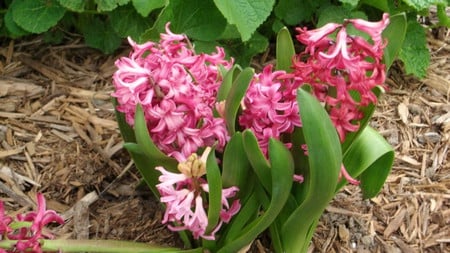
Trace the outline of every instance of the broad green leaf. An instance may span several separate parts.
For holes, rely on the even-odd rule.
[[[445,27],[450,28],[450,18],[448,15],[447,17],[446,5],[444,4],[440,4],[438,5],[437,6],[437,14],[439,21],[438,25],[445,26]]]
[[[396,58],[404,42],[407,26],[406,17],[405,13],[400,13],[390,17],[390,22],[381,35],[387,40],[387,45],[384,50],[384,54],[383,56],[384,62],[388,70]]]
[[[223,248],[219,249],[218,253],[229,252],[237,252],[254,240],[257,236],[271,225],[282,209],[289,195],[293,181],[293,171],[294,167],[291,155],[283,143],[274,139],[269,139],[269,154],[272,172],[272,186],[269,206],[262,215],[243,228],[240,235],[230,242],[226,244]]]
[[[229,24],[234,24],[237,28],[241,35],[242,40],[245,41],[249,40],[258,27],[265,21],[272,11],[275,0],[236,0],[232,1],[226,0],[214,0],[215,4],[220,11],[227,20]]]
[[[14,7],[18,1],[14,1],[8,9],[5,14],[4,19],[5,26],[9,36],[13,37],[11,38],[16,38],[30,34],[31,33],[23,29],[14,22],[13,17],[13,9],[17,8],[15,7]]]
[[[79,21],[79,25],[84,35],[86,44],[91,47],[101,50],[103,53],[108,54],[112,53],[119,47],[122,42],[122,40],[118,34],[114,30],[110,22],[105,21],[96,16],[87,15],[82,17]]]
[[[417,11],[422,11],[420,10],[428,9],[432,6],[438,4],[445,4],[445,0],[401,0],[408,5],[413,8]]]
[[[71,11],[77,12],[81,12],[85,11],[86,0],[58,0],[59,4],[65,8]]]
[[[122,37],[126,37],[131,36],[134,40],[138,40],[140,35],[149,27],[150,27],[152,23],[150,19],[139,16],[135,10],[131,5],[128,5],[119,7],[113,11],[109,15],[111,25],[117,34]]]
[[[271,178],[271,169],[270,165],[259,146],[258,142],[253,132],[247,129],[243,133],[243,137],[244,149],[247,155],[247,157],[253,169],[259,180],[265,189],[266,191],[270,192],[272,187],[271,184],[272,179]]]
[[[146,0],[131,0],[134,7],[139,14],[143,17],[147,17],[153,10],[164,7],[168,1],[169,0],[150,0],[152,1]]]
[[[14,8],[12,9],[13,19],[21,28],[32,33],[41,33],[46,31],[57,24],[60,19],[65,15],[66,9],[59,4],[56,0],[22,0],[20,1],[15,1]]]
[[[340,144],[336,131],[327,113],[316,98],[303,89],[297,89],[297,98],[302,124],[303,135],[308,146],[309,170],[304,173],[304,183],[307,194],[304,200],[285,222],[281,231],[281,236],[283,243],[285,252],[306,252],[310,241],[316,220],[320,217],[326,207],[334,196],[342,160]]]
[[[97,9],[100,13],[101,12],[111,11],[115,9],[119,6],[125,5],[131,1],[129,0],[94,0],[97,5]]]
[[[223,186],[226,187],[236,186],[240,189],[239,194],[240,195],[244,194],[248,187],[248,178],[250,170],[250,164],[247,158],[244,147],[242,133],[236,132],[231,138],[227,144],[223,156],[222,174],[222,178]]]
[[[361,0],[362,5],[363,4],[366,4],[374,7],[384,12],[389,12],[389,7],[388,0]]]
[[[313,6],[311,1],[295,0],[280,0],[274,9],[275,15],[279,18],[283,20],[287,25],[297,25],[303,21],[309,21],[312,17],[315,11],[315,7]]]
[[[207,180],[209,188],[208,209],[208,224],[204,234],[210,234],[218,224],[220,216],[220,212],[222,208],[222,182],[220,172],[215,154],[215,150],[213,148],[209,154],[207,158],[206,166]]]
[[[414,18],[408,21],[405,39],[403,43],[402,47],[399,53],[399,58],[405,65],[405,69],[407,74],[412,74],[420,78],[424,78],[426,75],[428,67],[430,63],[430,53],[427,47],[426,32],[424,28]]]
[[[242,100],[243,99],[248,88],[251,80],[254,74],[254,70],[251,68],[245,68],[237,77],[232,86],[226,99],[225,104],[225,116],[227,128],[230,135],[233,135],[237,129],[235,127],[237,114]]]
[[[157,165],[162,166],[167,170],[174,172],[177,171],[177,166],[178,162],[173,158],[168,156],[159,150],[152,140],[149,134],[142,107],[138,104],[136,107],[135,118],[135,136],[138,144],[142,149],[145,155],[150,158],[154,160]]]
[[[265,52],[269,44],[268,38],[264,36],[257,32],[255,32],[249,40],[243,43],[241,41],[237,41],[238,45],[232,50],[232,56],[236,58],[236,63],[242,66],[249,66],[251,61],[253,57],[259,53]]]
[[[367,16],[364,12],[358,11],[353,11],[347,8],[340,6],[330,5],[320,9],[319,16],[317,27],[321,27],[329,23],[337,23],[342,24],[345,19],[350,19],[357,18],[367,20]],[[368,34],[358,30],[350,24],[347,27],[347,34],[360,36],[367,39],[369,38]]]
[[[277,36],[276,49],[276,69],[279,70],[283,70],[287,72],[292,72],[292,59],[295,55],[295,51],[291,35],[289,31],[286,27],[283,27],[279,32]]]
[[[189,38],[207,41],[212,41],[217,39],[223,32],[226,26],[226,21],[212,1],[196,0],[190,0],[188,5],[185,0],[171,0],[162,11],[156,21],[153,27],[145,32],[141,37],[142,42],[154,39],[159,39],[160,33],[165,32],[165,26],[169,21],[171,31],[175,33],[185,33]]]
[[[352,177],[360,177],[361,182],[360,186],[362,190],[364,198],[372,198],[379,192],[391,170],[394,158],[394,152],[392,148],[380,134],[371,127],[366,127],[353,143],[344,157],[343,162],[347,170]],[[345,184],[345,181],[339,183],[337,190]]]
[[[359,1],[360,0],[339,0],[339,2],[340,2],[344,5],[346,5],[352,8],[353,9],[358,5]]]

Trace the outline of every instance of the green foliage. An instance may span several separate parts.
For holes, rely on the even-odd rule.
[[[379,19],[381,12],[387,12],[392,15],[403,12],[412,17],[419,15],[428,15],[427,10],[432,6],[437,6],[439,23],[433,25],[450,26],[450,20],[445,11],[450,2],[443,0],[341,0],[337,1],[327,0],[304,1],[300,0],[188,0],[28,0],[11,0],[3,4],[7,9],[0,13],[0,36],[18,38],[31,34],[45,33],[58,25],[61,31],[72,31],[74,28],[84,36],[86,44],[105,53],[112,53],[117,49],[126,37],[130,36],[136,41],[142,43],[149,40],[157,40],[164,29],[167,22],[171,21],[171,30],[176,33],[184,33],[192,39],[198,52],[212,52],[216,46],[224,47],[228,55],[235,58],[237,63],[245,67],[250,65],[251,60],[254,56],[267,50],[270,42],[274,42],[276,33],[285,26],[290,30],[296,26],[321,26],[328,22],[341,22],[343,18],[362,18]],[[423,78],[428,64],[429,55],[423,42],[423,33],[419,31],[417,23],[412,22],[399,58],[404,62],[407,72]],[[46,34],[46,40],[53,43],[64,42],[63,35],[60,31],[59,34]],[[65,16],[70,16],[69,22],[62,22]],[[349,26],[350,34],[353,27]]]
[[[399,54],[399,58],[404,62],[406,71],[409,74],[413,74],[421,78],[425,77],[427,68],[430,62],[430,55],[429,51],[427,47],[426,34],[425,29],[415,20],[409,20],[408,23],[405,40]]]

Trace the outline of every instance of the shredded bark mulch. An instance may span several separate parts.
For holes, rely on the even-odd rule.
[[[145,187],[139,187],[140,177],[122,146],[123,142],[118,129],[109,95],[112,91],[111,76],[115,70],[114,62],[120,55],[106,56],[86,47],[76,39],[72,39],[62,46],[48,46],[39,37],[28,40],[0,42],[0,200],[4,202],[9,213],[13,215],[35,207],[35,194],[42,191],[48,201],[48,207],[61,213],[66,221],[65,225],[52,228],[58,237],[80,239],[94,238],[131,240],[182,247],[178,237],[161,224],[162,208]],[[387,83],[388,91],[380,100],[378,108],[371,123],[389,142],[395,149],[396,155],[395,165],[381,193],[373,199],[363,200],[357,186],[346,186],[335,198],[322,217],[310,248],[310,252],[450,252],[450,166],[449,159],[450,137],[450,41],[448,34],[442,38],[428,37],[433,60],[425,80],[418,80],[403,73],[401,64],[397,63],[390,71]],[[267,238],[261,237],[252,245],[251,252],[270,252]],[[122,54],[128,54],[125,47]]]

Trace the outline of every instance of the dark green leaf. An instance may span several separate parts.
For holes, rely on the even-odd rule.
[[[125,5],[131,0],[94,0],[97,5],[97,10],[100,12],[112,11],[113,10],[119,6]]]
[[[422,11],[420,10],[428,9],[432,6],[439,3],[444,4],[445,4],[445,0],[403,0],[406,4],[413,8],[417,11]]]
[[[209,188],[208,209],[208,225],[205,231],[205,234],[210,234],[218,224],[220,216],[220,212],[222,208],[222,182],[220,172],[215,154],[215,150],[213,148],[208,156],[206,164],[207,179]]]
[[[236,132],[235,126],[237,113],[239,109],[241,101],[244,97],[251,80],[254,74],[254,70],[251,68],[245,68],[237,77],[232,86],[225,102],[225,117],[228,130],[231,136]]]
[[[217,9],[212,1],[196,0],[190,0],[188,5],[185,0],[171,0],[167,6],[163,9],[153,27],[145,32],[141,37],[142,41],[154,40],[159,38],[160,33],[164,32],[166,23],[170,21],[171,25],[170,26],[171,31],[175,33],[184,33],[191,38],[206,41],[211,41],[216,39],[221,35],[225,28],[226,24],[226,20]]]
[[[309,169],[304,175],[305,179],[304,183],[307,196],[300,205],[285,222],[281,231],[281,236],[283,243],[285,252],[305,252],[309,244],[314,228],[314,224],[321,215],[331,199],[334,197],[338,176],[342,161],[340,143],[335,129],[327,113],[318,101],[313,96],[303,89],[298,89],[297,94],[297,100],[303,127],[302,128],[305,140],[308,147]]]
[[[243,133],[243,138],[244,148],[248,159],[253,169],[259,180],[265,189],[266,191],[270,192],[272,187],[271,184],[272,179],[271,178],[271,169],[269,163],[262,152],[260,148],[257,140],[253,132],[247,129]]]
[[[140,35],[149,27],[151,26],[152,22],[148,18],[144,18],[138,15],[134,8],[130,5],[128,5],[119,7],[113,11],[109,15],[111,24],[114,30],[118,35],[122,37],[126,37],[131,36],[134,40],[138,40]]]
[[[86,44],[91,47],[98,49],[107,54],[114,52],[121,44],[122,40],[118,34],[114,30],[110,22],[103,21],[99,17],[95,16],[85,16],[80,19],[79,25],[84,35]]]
[[[57,24],[60,19],[65,15],[66,9],[59,4],[56,0],[23,0],[19,1],[15,1],[14,8],[12,9],[13,19],[20,27],[27,31],[34,33],[41,33],[46,31]]]
[[[394,152],[392,148],[380,134],[370,127],[366,127],[362,133],[355,140],[344,157],[343,162],[347,170],[352,177],[356,177],[360,176],[361,182],[361,187],[364,198],[372,198],[379,192],[385,181],[392,167],[394,156]],[[339,184],[337,190],[345,184],[345,181]]]
[[[122,136],[122,137],[126,143],[129,142],[133,143],[136,142],[136,141],[133,128],[126,122],[125,115],[124,113],[120,112],[115,109],[115,115],[117,120],[120,132]],[[112,103],[114,107],[115,108],[117,107],[118,103],[116,98],[112,98]]]
[[[272,187],[269,205],[263,214],[241,230],[241,234],[218,251],[219,253],[224,252],[237,252],[254,240],[257,236],[271,225],[282,209],[289,195],[293,181],[293,171],[294,167],[291,155],[283,143],[274,139],[270,139],[269,144],[269,154],[272,172]]]
[[[164,0],[150,0],[152,1],[146,0],[132,0],[132,3],[137,12],[143,17],[147,17],[153,10],[164,7],[168,1]]]
[[[283,27],[279,32],[277,36],[276,49],[276,69],[279,70],[283,70],[287,72],[292,72],[292,59],[295,55],[295,51],[291,35],[289,31],[286,27]]]
[[[283,20],[286,24],[291,25],[297,25],[303,21],[309,21],[314,13],[315,9],[312,5],[310,1],[296,0],[280,0],[276,6],[274,10],[277,17]]]
[[[26,35],[30,34],[29,32],[23,29],[15,23],[13,19],[13,15],[12,10],[16,8],[15,6],[18,1],[14,1],[8,9],[4,17],[4,20],[5,26],[9,36],[13,37],[11,38],[17,38]]]
[[[238,75],[240,73],[240,69],[238,65],[235,64],[230,70],[228,70],[223,78],[222,84],[220,85],[216,100],[220,102],[226,100],[227,97],[232,86],[232,85],[237,72]]]
[[[361,0],[362,5],[363,4],[366,4],[374,7],[384,12],[389,12],[389,9],[388,0]]]
[[[344,5],[346,5],[352,8],[353,9],[358,5],[359,1],[360,0],[338,0]]]
[[[248,176],[251,168],[245,152],[243,141],[242,133],[236,132],[231,138],[227,144],[224,153],[223,157],[222,174],[222,178],[223,186],[226,187],[237,186],[240,190],[239,195],[245,191],[249,185],[248,184]]]
[[[396,58],[404,42],[407,26],[405,13],[400,13],[390,17],[390,23],[382,33],[383,37],[387,40],[387,45],[384,51],[384,55],[383,55],[385,66],[386,64],[386,69],[389,69],[393,62]]]
[[[265,21],[272,11],[275,0],[261,0],[257,1],[249,0],[235,0],[231,1],[227,0],[214,0],[215,4],[220,11],[227,20],[229,24],[234,24],[237,28],[241,35],[242,40],[245,41],[249,40],[258,27]]]
[[[257,32],[255,32],[251,38],[243,44],[239,41],[239,42],[238,46],[234,49],[233,55],[236,59],[236,63],[240,65],[241,66],[249,66],[252,59],[256,54],[265,52],[269,44],[268,38],[264,36]]]
[[[85,11],[86,0],[58,0],[59,4],[65,8],[71,11],[76,12],[81,12]]]

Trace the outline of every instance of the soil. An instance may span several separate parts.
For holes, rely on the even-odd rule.
[[[109,94],[113,91],[111,76],[115,70],[114,60],[127,53],[128,47],[123,47],[119,54],[106,56],[83,45],[80,38],[67,38],[63,45],[51,46],[43,43],[41,36],[23,40],[0,41],[0,200],[4,202],[8,213],[13,215],[35,207],[35,196],[38,191],[44,193],[48,207],[63,215],[67,223],[51,229],[61,238],[88,239],[120,239],[182,247],[180,240],[160,222],[163,210],[146,187],[139,186],[140,177],[122,146],[123,142],[117,127]],[[310,252],[450,252],[450,165],[449,161],[450,139],[450,40],[448,35],[440,38],[428,36],[432,60],[426,79],[420,80],[405,74],[400,63],[395,63],[388,76],[387,84],[389,88],[380,100],[378,108],[371,123],[389,142],[395,149],[396,157],[394,168],[380,194],[373,199],[363,200],[358,186],[346,186],[332,201],[321,219],[311,244]],[[270,252],[269,240],[264,236],[254,241],[251,252]]]

